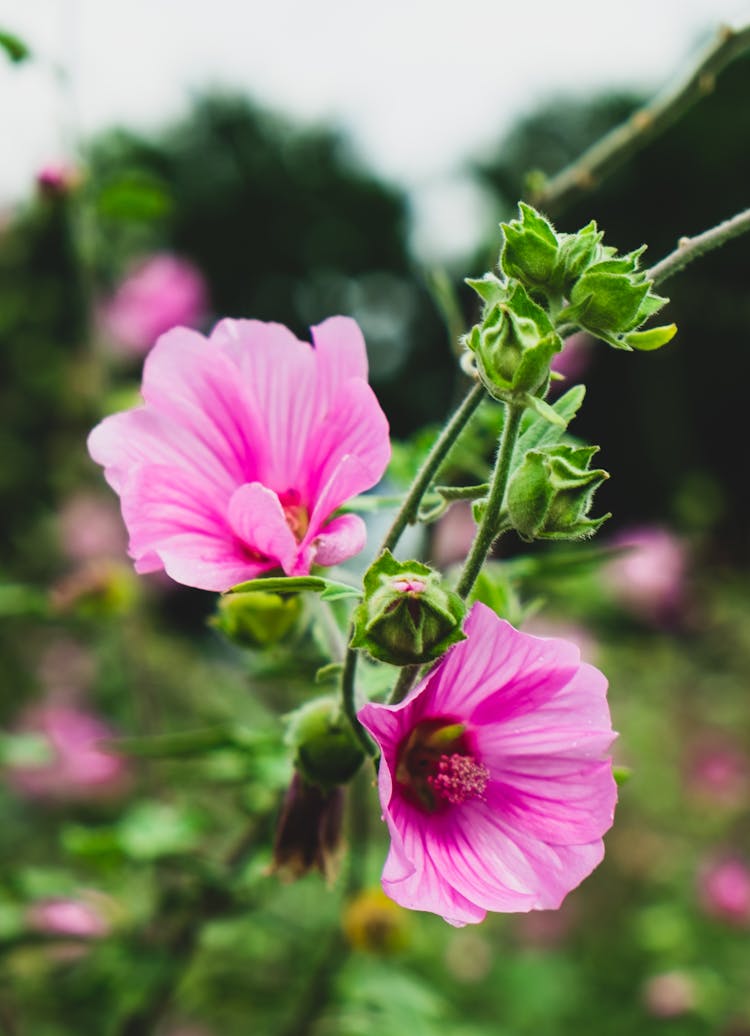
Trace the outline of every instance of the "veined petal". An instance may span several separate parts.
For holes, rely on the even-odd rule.
[[[237,366],[227,354],[197,332],[178,326],[160,337],[145,360],[141,394],[148,405],[191,432],[229,473],[235,483],[255,480],[257,466],[256,447],[262,434],[262,427],[244,407],[239,383]]]
[[[366,381],[368,376],[368,363],[365,342],[360,328],[352,318],[341,316],[334,316],[311,328],[312,341],[318,358],[319,384],[330,405],[342,384],[353,377]]]
[[[259,576],[277,566],[275,561],[254,561],[244,556],[235,542],[230,544],[200,532],[187,532],[170,537],[159,544],[158,551],[164,569],[171,578],[180,583],[201,589],[220,592],[226,591],[239,583]]]
[[[380,480],[390,458],[390,447],[388,423],[369,385],[363,381],[355,379],[344,383],[340,388],[329,409],[310,432],[304,455],[304,485],[298,486],[307,498],[316,502],[316,511],[321,497],[326,496],[327,515],[346,500],[371,487]]]
[[[298,339],[283,325],[252,320],[227,320],[220,321],[210,339],[233,357],[239,371],[243,408],[254,426],[262,430],[257,452],[258,457],[257,480],[280,494],[292,489],[300,489],[305,477],[304,460],[308,442],[325,410],[325,402],[316,391],[317,372],[314,353],[311,345]],[[309,506],[309,498],[302,501]]]
[[[229,523],[233,532],[251,554],[256,554],[258,560],[268,560],[282,567],[288,575],[294,571],[299,546],[287,523],[282,506],[276,494],[259,483],[250,483],[239,487],[230,500],[228,510]]]
[[[339,516],[328,523],[313,541],[314,552],[314,562],[324,566],[332,566],[338,564],[359,553],[366,544],[366,527],[362,519],[358,515],[350,514],[345,514]]]

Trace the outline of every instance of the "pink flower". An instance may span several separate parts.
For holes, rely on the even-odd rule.
[[[550,369],[564,376],[567,383],[579,381],[590,362],[593,339],[583,331],[571,336],[565,341],[563,349],[553,357]],[[562,384],[566,388],[565,382],[552,382],[553,386]]]
[[[616,792],[609,759],[604,755],[614,736],[606,700],[606,680],[596,668],[581,662],[577,647],[562,640],[537,638],[517,631],[478,602],[465,622],[466,639],[455,646],[401,704],[391,706],[368,703],[358,716],[382,748],[378,790],[392,842],[382,877],[384,891],[404,907],[438,913],[454,925],[481,922],[488,910],[510,912],[557,908],[566,896],[603,858],[602,836],[612,823]]]
[[[28,920],[31,927],[38,931],[54,934],[74,936],[80,938],[100,938],[108,934],[110,927],[101,910],[97,908],[95,899],[91,896],[89,900],[65,898],[56,898],[41,900],[31,906],[28,915]]]
[[[312,329],[314,349],[279,324],[227,319],[219,322],[209,338],[180,327],[162,336],[145,362],[142,391],[146,405],[107,418],[89,435],[89,452],[105,469],[106,478],[119,495],[138,573],[164,569],[177,582],[218,592],[280,566],[287,575],[307,574],[313,564],[334,565],[361,551],[365,541],[365,524],[354,514],[332,515],[347,499],[373,486],[381,477],[390,455],[387,421],[368,383],[365,344],[357,324],[347,317],[333,317]]]
[[[20,793],[35,798],[59,800],[102,798],[119,794],[127,788],[128,776],[125,761],[119,756],[106,752],[98,743],[113,737],[113,732],[97,717],[80,709],[62,705],[46,705],[26,713],[18,732],[39,735],[48,742],[49,758],[42,762],[16,764],[11,767],[9,776],[12,784]]]
[[[128,274],[102,308],[101,321],[104,329],[124,353],[141,355],[150,349],[159,336],[176,325],[197,326],[205,316],[208,305],[208,291],[202,274],[191,262],[167,253],[160,253],[147,258]]]
[[[654,526],[643,526],[624,530],[611,540],[611,546],[627,549],[624,553],[606,565],[603,571],[604,577],[612,592],[623,605],[649,619],[656,620],[667,618],[676,611],[684,595],[686,559],[684,546],[676,536],[667,529]]]
[[[122,525],[113,500],[87,491],[78,491],[67,498],[62,505],[58,514],[58,529],[61,546],[67,557],[74,561],[85,561],[104,558],[122,558],[126,550]]]
[[[744,861],[735,857],[727,857],[722,859],[714,859],[706,864],[699,875],[699,896],[703,906],[707,913],[717,918],[742,927],[750,927],[750,869]]]

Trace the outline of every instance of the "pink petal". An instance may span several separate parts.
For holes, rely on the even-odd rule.
[[[145,464],[162,465],[184,471],[188,480],[212,485],[215,493],[228,499],[235,486],[235,480],[222,464],[218,464],[215,454],[190,430],[148,407],[144,406],[109,416],[93,429],[88,438],[88,449],[92,458],[104,467],[107,481],[117,493],[121,493],[125,483],[136,467]]]
[[[238,369],[229,356],[197,332],[179,326],[161,336],[146,359],[143,372],[142,395],[149,406],[189,430],[212,453],[219,465],[227,471],[236,482],[253,481],[257,464],[255,453],[262,430],[246,411],[238,382]]]
[[[366,381],[368,376],[368,362],[365,341],[357,322],[348,317],[334,316],[311,328],[312,339],[318,359],[319,383],[326,396],[329,403],[335,398],[341,385],[351,378],[358,378]]]
[[[250,483],[237,488],[229,503],[228,516],[232,530],[239,540],[251,551],[280,565],[288,575],[294,570],[298,552],[298,545],[286,521],[283,509],[276,494],[259,483]]]
[[[275,562],[252,561],[244,558],[238,550],[217,539],[199,532],[187,533],[174,536],[159,543],[159,554],[166,572],[172,579],[185,585],[207,590],[223,592],[243,581],[257,577],[275,566]]]
[[[456,645],[448,654],[437,672],[430,678],[429,707],[433,714],[459,715],[476,724],[498,720],[500,710],[506,719],[534,711],[570,681],[580,664],[580,652],[576,646],[568,642],[551,638],[538,638],[519,632],[483,604],[475,603],[463,627],[468,639]]]
[[[326,517],[346,500],[371,487],[380,480],[390,458],[390,448],[388,423],[370,387],[365,381],[353,380],[344,384],[317,426],[311,430],[304,457],[305,493],[308,499],[315,501],[315,513]]]
[[[363,521],[359,516],[352,514],[344,514],[329,522],[316,537],[313,544],[315,549],[314,562],[319,565],[330,566],[338,564],[356,555],[364,548],[366,541],[366,527]]]
[[[253,427],[259,429],[256,453],[258,460],[257,480],[279,494],[300,486],[305,477],[304,458],[311,431],[324,414],[325,402],[316,391],[316,365],[312,346],[299,340],[283,325],[252,320],[222,320],[212,332],[211,341],[232,357],[240,372],[243,406]]]

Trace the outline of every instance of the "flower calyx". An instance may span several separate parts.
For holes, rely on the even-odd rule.
[[[309,702],[293,712],[288,718],[288,726],[285,741],[292,750],[295,769],[305,782],[326,791],[352,780],[364,759],[364,754],[335,698],[323,697]]]
[[[567,444],[558,444],[553,446],[530,450],[510,480],[507,495],[507,508],[510,522],[523,540],[575,540],[592,536],[610,515],[594,519],[588,516],[595,490],[610,476],[602,469],[589,469],[590,460],[599,449],[595,446],[574,446]]]
[[[297,594],[281,594],[262,592],[242,592],[223,595],[219,598],[216,614],[208,621],[232,642],[244,647],[261,649],[280,642],[295,626],[303,610],[302,596]]]
[[[364,648],[375,658],[398,666],[419,664],[436,659],[452,645],[465,638],[461,628],[466,606],[461,598],[445,586],[439,573],[417,561],[398,562],[387,549],[370,567],[364,577],[364,598],[353,614],[354,630],[352,647]]]
[[[481,323],[474,326],[465,339],[466,346],[474,354],[480,378],[491,395],[508,403],[528,394],[543,395],[549,382],[551,359],[562,347],[562,341],[545,310],[534,302],[520,282],[512,281],[505,285],[492,276],[470,283],[485,300],[485,312]]]

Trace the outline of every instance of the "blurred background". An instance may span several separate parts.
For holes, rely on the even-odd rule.
[[[229,645],[210,625],[215,597],[132,572],[116,501],[85,452],[86,433],[102,415],[135,403],[142,360],[158,334],[179,322],[207,330],[222,315],[286,322],[298,335],[333,312],[353,315],[366,333],[373,384],[397,438],[389,485],[398,492],[463,387],[455,340],[478,316],[462,278],[493,267],[499,250],[498,220],[513,217],[517,201],[695,64],[722,22],[747,22],[749,5],[715,2],[542,5],[385,3],[374,9],[338,0],[267,5],[133,0],[125,7],[78,0],[0,1],[0,649],[0,761],[5,779],[0,798],[0,1032],[13,1036],[257,1033],[293,1036],[556,1034],[750,1034],[750,724],[747,701],[750,656],[744,390],[750,379],[748,240],[740,238],[691,266],[664,287],[680,335],[657,355],[623,354],[580,338],[566,353],[565,375],[589,390],[573,431],[602,447],[601,462],[614,476],[599,493],[599,510],[615,513],[592,549],[521,552],[511,544],[483,587],[486,599],[534,632],[569,635],[609,677],[619,764],[630,770],[603,866],[558,912],[493,918],[480,928],[454,931],[438,919],[403,913],[375,892],[385,847],[369,782],[353,787],[349,839],[365,879],[356,890],[346,876],[326,891],[318,873],[288,885],[269,875],[275,822],[290,774],[277,716],[309,697],[312,675],[329,659],[314,614],[293,614],[280,644]],[[750,55],[736,57],[681,119],[599,183],[549,211],[560,230],[573,231],[593,218],[622,252],[648,242],[648,261],[748,205]],[[444,567],[463,558],[472,532],[471,515],[457,504],[412,547]],[[491,455],[497,411],[485,407],[445,478],[481,482]],[[116,735],[133,738],[129,756],[105,751]],[[161,752],[137,746],[144,734],[165,738]],[[178,738],[195,727],[209,731],[201,745]],[[231,903],[219,876],[231,868]]]

